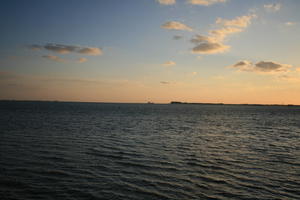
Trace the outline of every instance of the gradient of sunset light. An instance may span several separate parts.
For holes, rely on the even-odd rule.
[[[299,57],[300,47],[300,0],[255,0],[251,1],[237,0],[132,0],[120,1],[116,0],[102,1],[92,0],[88,2],[77,0],[72,1],[3,0],[0,9],[1,34],[0,61],[0,99],[29,100],[47,100],[101,102],[146,102],[167,103],[171,101],[226,103],[293,104],[300,104],[300,61]]]

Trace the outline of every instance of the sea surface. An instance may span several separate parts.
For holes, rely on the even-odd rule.
[[[12,102],[1,101],[0,106],[0,199],[30,200],[35,199],[41,200],[110,199],[135,199],[139,200],[172,199],[180,200],[193,199],[237,200],[268,199],[300,199],[300,107],[274,106],[195,105],[123,104],[48,102]]]

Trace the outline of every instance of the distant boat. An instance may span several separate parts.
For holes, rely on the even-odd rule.
[[[154,104],[154,102],[152,102],[148,101],[147,104]]]

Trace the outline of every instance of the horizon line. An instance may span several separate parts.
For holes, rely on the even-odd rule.
[[[71,101],[65,100],[33,100],[35,99],[29,100],[7,99],[0,99],[0,102],[9,102],[7,101],[16,102],[49,102],[68,103],[94,103],[113,104],[158,104],[169,105],[173,104],[180,105],[225,105],[231,105],[250,106],[297,106],[295,107],[300,106],[300,104],[276,104],[278,103],[273,104],[255,103],[226,103],[218,102],[220,103],[204,102],[193,102],[171,101],[167,103],[149,101],[141,102],[119,102],[91,101],[83,101],[69,100]]]

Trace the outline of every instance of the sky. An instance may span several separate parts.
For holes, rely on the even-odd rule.
[[[49,100],[64,101],[144,103],[149,101],[157,103],[167,103],[174,101],[213,103],[286,104],[300,104],[300,0],[294,0],[114,0],[44,0],[1,0],[0,5],[0,100]]]

